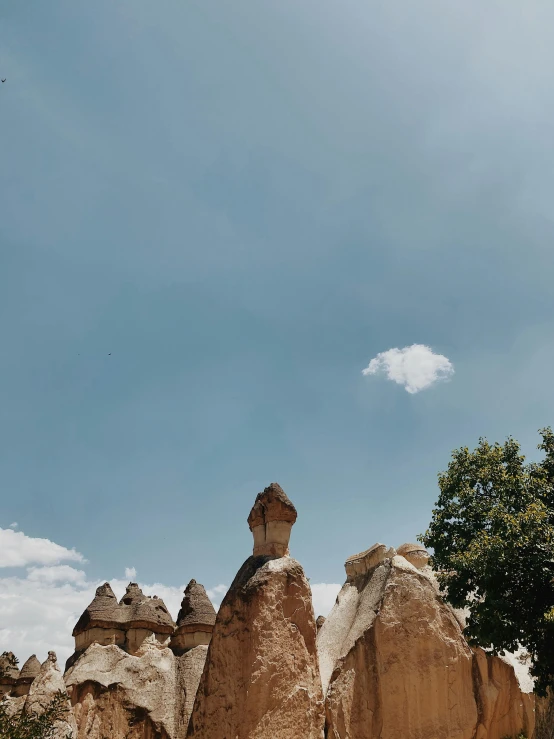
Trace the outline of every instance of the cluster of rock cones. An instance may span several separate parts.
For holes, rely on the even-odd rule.
[[[284,491],[275,482],[259,494],[247,521],[254,536],[254,551],[240,569],[216,614],[202,586],[191,580],[175,625],[161,599],[147,597],[132,583],[119,604],[108,584],[101,587],[75,627],[76,649],[62,677],[52,653],[42,667],[33,657],[0,688],[14,708],[38,704],[58,689],[66,690],[71,707],[60,738],[71,728],[75,739],[324,739],[503,739],[522,735],[543,739],[550,736],[548,727],[535,730],[535,702],[530,681],[522,678],[515,659],[497,657],[467,645],[459,616],[441,599],[426,553],[419,545],[404,545],[396,550],[378,544],[346,561],[346,581],[328,618],[314,618],[310,587],[300,564],[288,555],[289,538],[297,513]]]

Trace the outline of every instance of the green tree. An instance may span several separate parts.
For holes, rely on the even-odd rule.
[[[0,739],[51,739],[55,736],[57,722],[64,719],[68,711],[67,702],[67,695],[59,691],[40,714],[20,711],[12,715],[5,700],[0,701]],[[2,655],[5,667],[0,664],[0,679],[9,675],[9,668],[17,666],[18,660],[5,651]],[[69,733],[66,739],[72,739]]]
[[[481,439],[474,452],[464,447],[454,451],[447,470],[438,476],[440,493],[429,528],[419,539],[424,545],[434,550],[433,563],[446,598],[454,607],[467,609],[469,615],[465,632],[469,642],[499,652],[516,650],[520,645],[529,653],[538,694],[544,694],[548,687],[554,687],[554,434],[551,428],[541,429],[542,442],[537,447],[545,453],[542,462],[527,464],[518,442],[510,438],[502,445]]]

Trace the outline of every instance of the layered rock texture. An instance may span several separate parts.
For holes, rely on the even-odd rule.
[[[77,624],[74,634],[87,634],[87,640],[96,639],[84,651],[80,650],[69,660],[66,681],[70,693],[78,732],[77,739],[179,739],[185,737],[216,616],[215,611],[202,585],[192,580],[186,588],[176,626],[160,598],[146,598],[136,583],[130,583],[119,604],[108,583],[99,588],[94,599]]]
[[[186,650],[199,645],[209,645],[216,618],[216,612],[205,591],[204,587],[193,579],[186,587],[177,620],[177,624],[171,640],[171,647],[175,653],[182,653]]]
[[[528,737],[532,735],[534,724],[532,698],[521,690],[512,667],[499,658],[472,651],[464,639],[460,625],[453,611],[439,596],[431,574],[425,566],[429,555],[419,547],[405,545],[398,550],[406,552],[404,557],[382,545],[377,545],[346,561],[347,580],[338,597],[337,602],[318,634],[318,648],[323,688],[326,695],[327,737],[331,739],[499,739],[525,732]]]
[[[299,563],[287,556],[290,530],[296,518],[296,510],[280,487],[274,483],[258,496],[248,519],[254,538],[254,555],[243,564],[220,607],[189,727],[188,736],[203,739],[322,739],[324,727],[324,707],[315,645],[316,629],[309,584]]]
[[[160,644],[166,645],[175,629],[175,625],[163,601],[156,596],[150,597],[145,595],[136,583],[129,583],[125,594],[119,603],[109,584],[109,582],[97,588],[94,599],[84,611],[73,630],[75,641],[75,653],[68,663],[68,667],[93,643],[104,645],[117,645],[131,654],[135,654],[146,639],[153,636]]]
[[[42,714],[47,707],[58,693],[67,694],[66,687],[63,676],[57,664],[56,654],[50,651],[47,659],[41,666],[38,674],[31,683],[23,708],[23,712],[34,714]],[[66,703],[67,713],[63,720],[56,721],[54,729],[51,739],[67,739],[67,737],[76,737],[76,726],[74,716],[68,699]]]
[[[517,739],[523,732],[528,739],[554,739],[553,698],[536,701],[520,655],[494,656],[481,649],[470,649],[463,635],[464,615],[451,609],[442,598],[425,549],[411,542],[395,549],[379,544],[346,559],[346,581],[328,618],[314,619],[310,587],[300,564],[289,555],[289,538],[298,513],[281,487],[274,482],[257,496],[247,521],[254,539],[253,553],[240,568],[216,615],[204,587],[192,579],[187,586],[175,624],[161,598],[146,596],[136,583],[130,583],[119,603],[108,582],[102,585],[74,627],[75,649],[63,678],[52,652],[42,666],[33,654],[19,670],[0,657],[6,674],[0,680],[0,695],[8,712],[41,712],[60,690],[69,712],[55,728],[53,739],[65,739],[70,731],[74,739],[357,739]]]

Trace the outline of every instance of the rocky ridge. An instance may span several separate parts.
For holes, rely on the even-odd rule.
[[[535,702],[531,681],[523,679],[521,665],[514,657],[499,658],[469,646],[463,636],[463,615],[453,611],[440,595],[426,552],[419,544],[404,544],[396,550],[379,543],[345,560],[346,581],[329,616],[315,620],[309,583],[300,564],[289,555],[289,540],[298,512],[281,487],[274,482],[257,496],[247,520],[254,539],[253,552],[240,568],[217,614],[202,585],[193,580],[187,585],[176,623],[160,598],[145,596],[136,583],[130,583],[119,603],[108,582],[100,586],[74,628],[75,650],[62,677],[53,652],[41,666],[33,654],[20,670],[12,667],[0,685],[8,711],[41,711],[57,690],[67,695],[68,719],[57,726],[55,739],[65,738],[70,730],[74,739],[321,739],[459,739],[512,739],[523,733],[530,739],[554,739],[552,703],[542,701]]]

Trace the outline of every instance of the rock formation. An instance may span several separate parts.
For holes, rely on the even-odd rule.
[[[258,495],[248,520],[254,539],[254,553],[241,567],[218,612],[205,666],[189,726],[188,737],[198,739],[322,739],[324,724],[323,701],[315,647],[316,630],[309,585],[300,564],[288,556],[290,530],[296,518],[296,510],[280,487],[275,482]]]
[[[25,702],[23,710],[27,713],[41,714],[58,693],[66,694],[66,688],[62,674],[57,664],[56,654],[50,650],[47,659],[41,666],[38,674],[31,683]],[[52,739],[65,739],[69,736],[76,737],[76,725],[68,698],[67,703],[67,714],[64,719],[56,722]]]
[[[15,697],[19,697],[28,695],[31,685],[36,677],[39,675],[42,666],[34,653],[24,664],[16,681],[15,687],[12,692]]]
[[[215,610],[205,591],[204,587],[193,579],[189,583],[186,588],[178,616],[175,630],[171,639],[170,646],[175,653],[182,653],[187,649],[200,645],[209,645],[216,618]]]
[[[15,658],[14,652],[8,652],[4,655],[0,654],[0,699],[5,695],[10,695],[14,687],[19,676],[19,670],[12,662]]]
[[[254,538],[253,556],[262,556],[282,557],[289,554],[288,545],[290,537],[291,529],[297,518],[296,509],[282,489],[277,483],[272,483],[263,493],[259,493],[248,517],[248,523]]]
[[[327,737],[331,739],[501,739],[507,735],[516,736],[522,730],[530,737],[533,730],[532,699],[521,692],[512,668],[500,659],[473,652],[464,639],[460,625],[452,610],[437,593],[435,585],[424,569],[429,555],[417,545],[403,545],[404,557],[379,544],[346,561],[347,581],[339,594],[336,604],[319,632],[317,639],[323,688],[326,695]]]
[[[189,720],[204,664],[216,614],[203,586],[192,579],[185,591],[176,627],[161,598],[145,596],[136,583],[130,583],[119,604],[108,583],[97,589],[95,598],[82,615],[73,631],[80,649],[70,658],[65,678],[70,694],[77,726],[77,739],[174,739],[183,739],[186,735]]]
[[[75,652],[66,665],[68,669],[91,644],[116,645],[131,654],[136,654],[143,642],[152,635],[161,644],[166,645],[175,629],[175,625],[163,601],[155,596],[153,598],[144,595],[136,583],[129,583],[125,594],[119,604],[109,582],[97,588],[94,599],[85,610],[74,627],[73,634],[75,638]]]
[[[159,644],[154,636],[144,642],[136,655],[130,655],[115,645],[92,644],[67,672],[65,678],[71,698],[77,728],[76,739],[163,739],[168,739],[175,736],[175,701],[177,693],[175,658],[170,649]]]
[[[9,664],[9,656],[0,659],[7,674],[0,681],[0,697],[8,713],[42,712],[59,690],[67,695],[68,716],[56,725],[54,739],[65,739],[70,730],[74,739],[324,739],[415,739],[516,739],[523,731],[528,739],[554,739],[554,699],[534,700],[532,683],[516,655],[495,656],[482,649],[472,649],[463,637],[464,613],[453,610],[442,597],[426,551],[419,544],[405,543],[396,550],[379,543],[346,559],[346,581],[329,616],[314,620],[310,587],[300,564],[289,556],[289,538],[298,513],[280,486],[274,483],[257,496],[247,522],[254,538],[253,553],[239,570],[216,615],[204,587],[192,579],[186,587],[176,625],[161,598],[146,596],[136,583],[130,583],[119,603],[109,584],[101,585],[74,627],[75,654],[68,660],[64,683],[53,652],[41,666],[34,654],[19,670]]]

